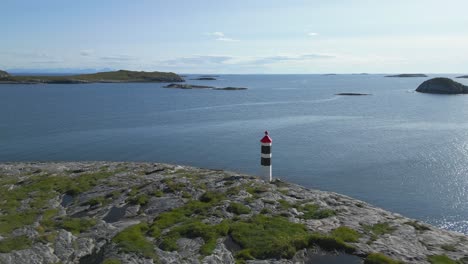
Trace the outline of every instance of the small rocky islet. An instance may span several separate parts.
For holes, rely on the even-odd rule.
[[[256,177],[232,172],[156,163],[102,162],[51,162],[47,163],[0,163],[0,191],[2,198],[0,205],[0,263],[78,263],[83,264],[108,263],[283,263],[310,263],[317,254],[338,252],[366,263],[466,263],[468,256],[468,237],[462,234],[439,229],[432,226],[339,194],[309,189],[279,180],[269,183]]]
[[[416,91],[421,93],[444,94],[468,94],[468,87],[449,78],[437,77],[439,78],[434,78],[426,81],[419,85]]]
[[[182,89],[203,89],[222,90],[247,90],[247,88],[241,87],[218,87],[201,85],[183,84],[170,84],[162,87],[165,87],[163,88]]]

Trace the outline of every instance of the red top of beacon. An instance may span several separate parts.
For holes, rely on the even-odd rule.
[[[268,131],[265,131],[265,136],[261,139],[261,143],[272,143],[272,139],[268,136]]]

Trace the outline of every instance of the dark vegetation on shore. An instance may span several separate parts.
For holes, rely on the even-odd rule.
[[[138,71],[118,70],[120,71],[102,72],[91,74],[85,74],[65,76],[18,76],[6,75],[0,72],[0,84],[4,83],[13,84],[35,84],[39,83],[58,84],[92,83],[98,83],[96,82],[105,83],[140,82],[185,82],[181,77],[174,73],[166,72],[150,72]]]

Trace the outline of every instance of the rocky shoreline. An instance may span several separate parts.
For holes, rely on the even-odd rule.
[[[0,263],[78,263],[82,264],[111,263],[307,263],[320,252],[338,252],[366,263],[468,263],[468,237],[462,234],[439,229],[430,225],[389,212],[366,203],[337,193],[314,190],[277,180],[269,184],[256,177],[232,172],[155,163],[105,162],[51,162],[47,163],[0,163],[0,192],[3,196],[0,205]]]

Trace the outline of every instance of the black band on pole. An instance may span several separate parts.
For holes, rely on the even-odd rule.
[[[261,146],[261,153],[264,154],[271,154],[271,146]]]
[[[261,165],[264,166],[271,166],[271,158],[263,158],[262,156],[261,161]]]

